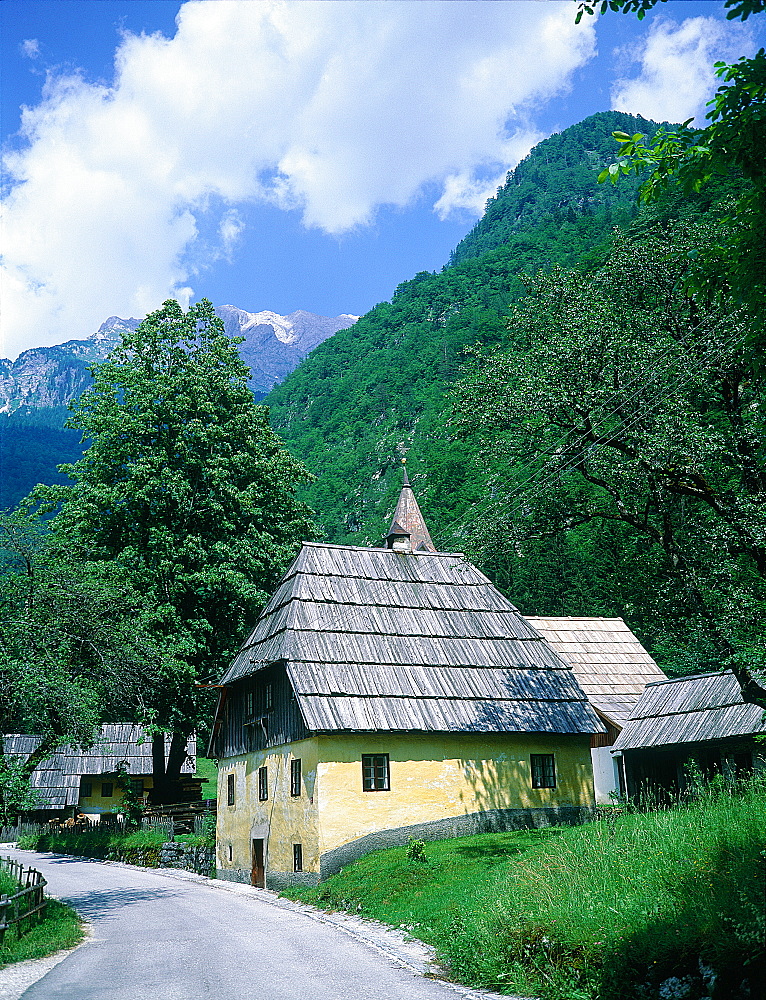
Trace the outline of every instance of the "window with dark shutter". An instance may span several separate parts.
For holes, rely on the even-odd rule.
[[[87,798],[92,796],[92,781],[88,780],[81,780],[81,786],[80,791],[81,797]]]
[[[556,784],[555,763],[553,754],[531,754],[531,766],[532,788],[555,788]]]
[[[294,864],[294,872],[303,872],[302,844],[297,844],[293,844]]]
[[[297,797],[301,795],[301,759],[293,759],[291,762],[291,794],[293,797]]]
[[[104,798],[113,796],[113,782],[102,782],[101,789],[101,793]]]
[[[230,773],[227,777],[227,805],[232,806],[235,804],[235,775]]]
[[[390,767],[388,754],[362,755],[362,767],[363,791],[369,791],[390,790]]]
[[[264,801],[268,800],[268,769],[265,765],[259,768],[258,775],[258,796],[260,801]]]

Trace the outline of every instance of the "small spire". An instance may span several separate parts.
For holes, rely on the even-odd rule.
[[[402,459],[403,469],[403,485],[389,531],[385,538],[387,548],[403,551],[426,551],[433,552],[437,551],[432,541],[408,478],[406,468],[406,459]]]

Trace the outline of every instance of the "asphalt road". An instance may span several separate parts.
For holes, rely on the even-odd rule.
[[[15,850],[6,852],[42,871],[49,884],[48,891],[73,906],[92,926],[92,937],[23,993],[24,1000],[276,1000],[454,1000],[458,997],[489,997],[486,993],[459,988],[424,977],[394,959],[381,938],[383,950],[361,940],[350,930],[312,918],[302,907],[275,905],[274,895],[246,887],[233,887],[210,880],[192,880],[142,869]]]

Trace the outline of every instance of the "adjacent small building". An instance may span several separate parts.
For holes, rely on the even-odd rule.
[[[667,678],[621,618],[583,617],[537,617],[527,616],[527,620],[553,647],[570,667],[593,707],[606,726],[606,733],[594,734],[591,739],[591,754],[593,767],[595,796],[597,804],[611,804],[615,795],[626,795],[619,758],[613,756],[611,748],[629,719],[647,684]]]
[[[628,795],[632,796],[673,797],[684,790],[695,773],[704,779],[718,773],[732,777],[740,777],[766,768],[766,743],[757,741],[756,736],[766,733],[766,721],[761,707],[743,702],[740,687],[731,670],[677,678],[651,683],[647,686],[612,749],[622,759]]]
[[[115,774],[120,764],[125,764],[133,790],[146,801],[153,785],[152,743],[141,726],[128,724],[108,724],[101,727],[101,736],[91,748],[85,750],[64,746],[34,768],[30,784],[40,800],[32,815],[41,820],[70,817],[76,813],[83,815],[93,822],[98,822],[103,815],[119,815],[122,803],[122,790],[116,785]],[[14,734],[3,737],[3,750],[6,755],[29,757],[42,741],[40,736]],[[181,771],[188,786],[199,780],[194,778],[196,767],[196,740],[192,738],[187,745],[187,756]],[[166,759],[170,748],[167,738]]]
[[[567,664],[484,575],[460,554],[436,552],[406,478],[384,548],[305,543],[224,677],[209,753],[219,759],[217,850],[218,877],[276,888],[290,882],[315,883],[370,850],[406,843],[409,837],[432,839],[521,826],[580,821],[590,815],[594,802],[590,747],[592,735],[607,731]]]

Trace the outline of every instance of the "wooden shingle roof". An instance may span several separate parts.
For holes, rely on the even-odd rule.
[[[570,666],[593,706],[619,728],[624,725],[647,684],[665,679],[665,675],[621,618],[527,616],[527,620],[553,647]]]
[[[306,726],[311,731],[363,730],[588,733],[605,731],[568,666],[488,580],[460,554],[412,552],[305,543],[221,683],[229,685],[273,663],[283,661]]]
[[[663,680],[648,685],[612,749],[634,749],[700,742],[761,733],[766,733],[766,724],[763,720],[763,711],[759,706],[743,703],[739,685],[731,671]]]
[[[153,771],[151,738],[145,737],[142,726],[127,724],[108,724],[101,727],[101,737],[92,748],[84,750],[67,746],[59,748],[53,755],[39,764],[32,773],[31,786],[40,793],[40,808],[63,809],[78,803],[81,776],[108,774],[115,772],[120,762],[126,762],[129,773],[135,776],[150,775]],[[41,736],[14,734],[2,737],[5,755],[28,757],[41,742]],[[181,773],[194,774],[196,769],[196,741],[192,737],[187,746],[187,756]],[[166,740],[166,759],[169,751],[169,736]]]

